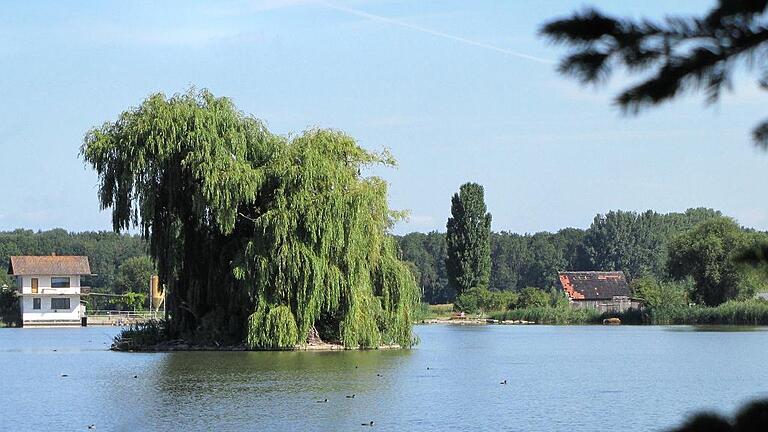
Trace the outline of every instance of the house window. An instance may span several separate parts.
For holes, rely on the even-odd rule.
[[[40,308],[41,310],[41,298],[33,298],[33,309],[39,310]]]
[[[70,286],[70,278],[68,277],[52,277],[51,280],[51,287],[54,288],[69,288]]]
[[[68,298],[51,298],[51,309],[53,310],[66,309],[70,309],[70,299]]]

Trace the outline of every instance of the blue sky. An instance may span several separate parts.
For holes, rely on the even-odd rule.
[[[585,88],[557,74],[553,62],[564,52],[535,36],[544,21],[592,5],[617,15],[659,17],[668,14],[699,13],[713,2],[691,1],[373,1],[335,1],[271,0],[267,1],[61,2],[8,1],[0,3],[0,54],[2,58],[0,118],[0,230],[65,228],[73,231],[111,229],[109,212],[98,209],[95,174],[77,157],[84,133],[155,92],[177,93],[193,85],[233,99],[240,109],[265,120],[273,131],[285,134],[316,126],[345,130],[369,149],[389,148],[399,161],[399,168],[374,171],[390,182],[390,206],[411,211],[411,222],[398,225],[395,232],[444,230],[452,193],[467,180],[484,184],[495,231],[529,232],[588,226],[595,214],[615,209],[677,211],[696,206],[713,207],[737,218],[744,225],[768,230],[768,209],[760,179],[768,164],[768,154],[752,147],[749,131],[765,114],[765,97],[748,74],[741,74],[733,92],[714,106],[706,107],[701,97],[691,96],[633,118],[624,117],[609,103],[615,91],[630,81],[618,75],[603,88]]]

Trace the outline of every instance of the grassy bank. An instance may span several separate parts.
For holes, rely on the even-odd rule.
[[[570,307],[535,307],[533,308],[522,308],[505,311],[493,312],[489,314],[489,318],[499,320],[517,320],[530,321],[539,324],[594,324],[602,322],[602,314],[595,310],[589,309],[574,309]]]
[[[625,324],[682,325],[768,325],[768,301],[760,300],[748,300],[744,301],[730,301],[716,307],[694,306],[680,306],[628,311],[623,313],[603,313],[590,309],[574,309],[567,305],[544,307],[521,308],[485,313],[485,317],[502,321],[527,321],[539,324],[567,325],[586,324],[602,324],[605,318],[618,318]],[[163,344],[168,342],[165,321],[151,321],[146,323],[129,327],[116,337],[113,349],[126,351],[139,350],[156,347],[164,351]],[[454,312],[452,304],[432,305],[423,304],[416,310],[415,322],[436,319],[449,319]]]
[[[425,320],[442,319],[449,319],[454,312],[454,304],[437,304],[433,305],[425,303],[421,303],[414,313],[414,322],[420,322]]]

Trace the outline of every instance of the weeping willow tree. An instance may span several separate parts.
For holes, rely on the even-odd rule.
[[[87,134],[80,153],[100,176],[99,196],[102,208],[111,208],[113,226],[116,231],[137,227],[148,240],[162,282],[166,285],[170,336],[233,342],[245,340],[252,349],[289,348],[305,343],[310,333],[342,343],[347,347],[376,347],[382,344],[412,345],[411,314],[419,296],[413,275],[400,259],[388,231],[399,214],[388,209],[386,183],[377,177],[362,177],[361,170],[372,165],[393,165],[390,154],[365,151],[351,137],[334,130],[310,130],[292,139],[271,134],[261,121],[239,112],[228,98],[217,98],[206,91],[191,91],[168,98],[159,93]]]

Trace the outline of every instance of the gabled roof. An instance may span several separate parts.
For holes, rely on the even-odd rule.
[[[562,288],[571,300],[609,300],[616,296],[630,296],[630,289],[623,272],[619,271],[587,271],[583,272],[558,272],[558,278]]]
[[[7,274],[18,276],[23,275],[91,275],[88,257],[84,256],[60,256],[52,255],[50,256],[11,256]]]

